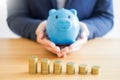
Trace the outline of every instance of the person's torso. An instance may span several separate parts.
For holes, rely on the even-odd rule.
[[[52,9],[58,9],[57,5],[57,1],[55,0],[27,0],[29,9],[30,16],[34,18],[41,19],[47,19],[49,10]],[[97,0],[66,0],[64,8],[69,9],[76,9],[78,13],[78,18],[81,20],[87,18],[88,18],[93,15],[90,14],[92,14],[96,4]]]

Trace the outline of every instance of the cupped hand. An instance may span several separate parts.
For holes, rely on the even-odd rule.
[[[89,31],[86,25],[87,24],[85,24],[81,22],[80,21],[80,26],[82,30],[83,31],[79,34],[81,34],[76,41],[77,42],[75,42],[69,46],[67,46],[62,49],[61,49],[60,53],[61,51],[62,57],[66,57],[67,53],[73,52],[78,50],[87,42],[89,34]]]
[[[58,57],[61,57],[62,55],[60,49],[60,47],[55,45],[54,43],[49,40],[48,40],[45,30],[46,30],[45,26],[46,28],[46,22],[48,21],[43,21],[43,22],[39,24],[38,28],[36,30],[36,37],[37,35],[36,41],[41,44],[42,44],[44,48],[51,52],[55,54],[57,54]]]

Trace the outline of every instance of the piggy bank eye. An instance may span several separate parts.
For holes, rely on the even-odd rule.
[[[69,14],[68,18],[70,19],[71,17]]]
[[[58,19],[58,15],[56,15],[55,18]]]

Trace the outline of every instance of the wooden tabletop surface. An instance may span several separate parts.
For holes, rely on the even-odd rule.
[[[0,39],[0,80],[120,80],[120,39],[95,39],[90,41],[83,46],[79,51],[68,54],[66,58],[57,58],[57,56],[47,51],[39,44],[35,42],[29,40],[23,39]],[[29,74],[28,71],[28,57],[32,55],[34,55],[39,57],[38,74],[34,75]],[[48,75],[41,75],[40,70],[40,60],[43,58],[49,58],[51,61],[50,67],[51,73]],[[53,62],[56,60],[62,60],[63,62],[63,71],[62,75],[55,75],[52,73],[53,69],[52,70]],[[76,70],[76,74],[74,75],[66,75],[65,70],[66,72],[66,63],[68,62],[71,61],[75,63]],[[87,64],[87,70],[90,72],[86,75],[79,75],[78,72],[78,65],[80,64]],[[96,65],[100,66],[100,74],[95,76],[90,74],[91,67],[93,66]]]

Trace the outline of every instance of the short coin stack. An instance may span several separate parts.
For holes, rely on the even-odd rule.
[[[56,74],[62,74],[62,61],[58,60],[54,62],[53,73]]]
[[[88,65],[82,64],[80,65],[79,66],[79,74],[84,75],[88,74],[87,73],[87,71],[86,66]]]
[[[41,61],[41,74],[42,74],[46,75],[50,73],[50,60],[47,58],[43,58]]]
[[[29,73],[32,74],[36,74],[37,72],[38,59],[38,57],[36,56],[30,56],[29,59]]]
[[[66,66],[66,73],[70,75],[73,74],[75,74],[75,64],[72,62],[68,62]]]
[[[99,73],[99,66],[93,66],[91,69],[91,74],[94,75],[98,75]]]

